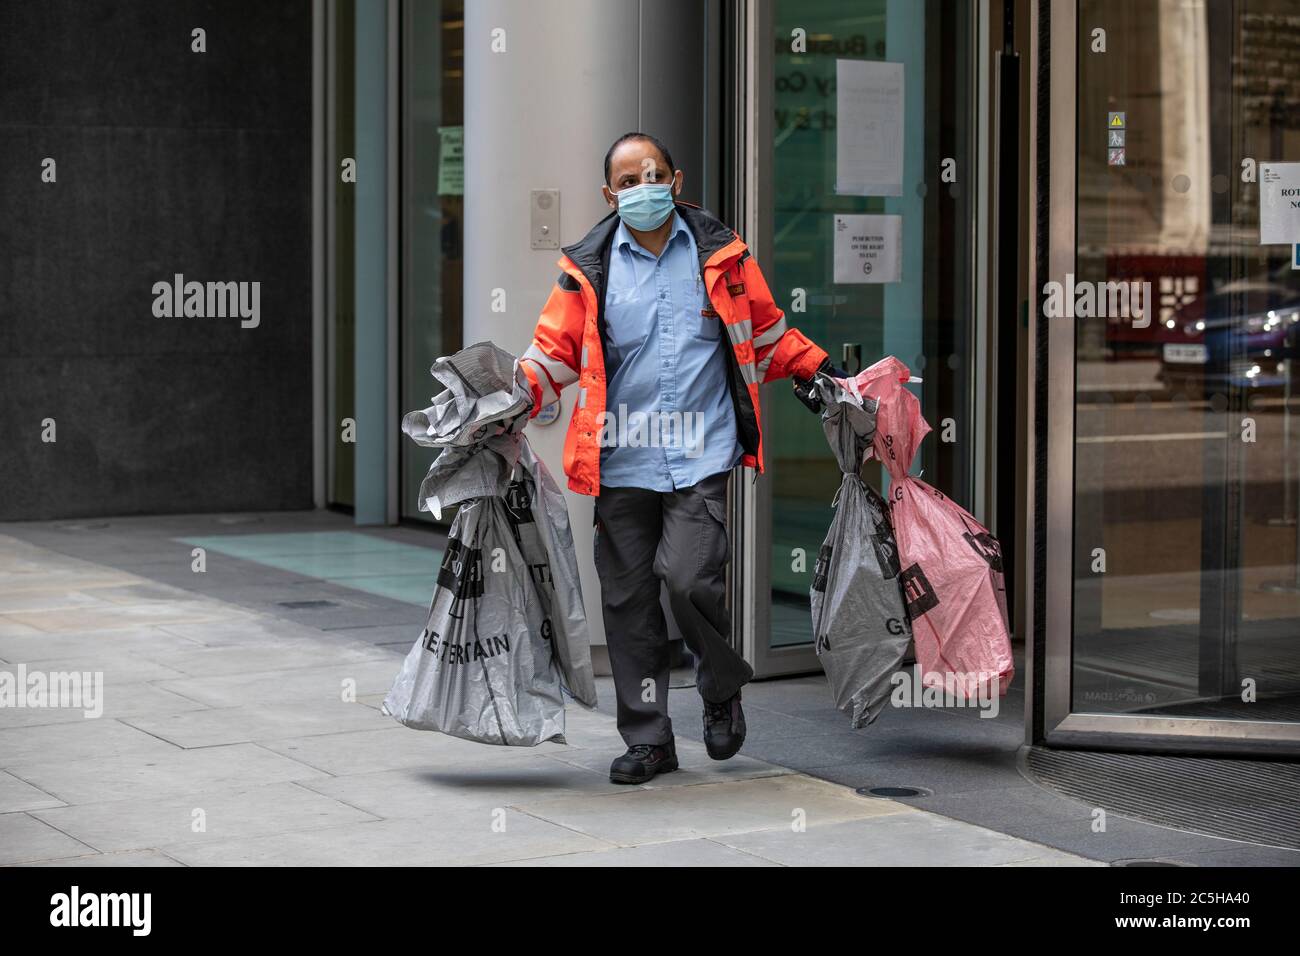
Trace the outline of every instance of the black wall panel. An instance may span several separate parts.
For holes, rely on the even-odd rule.
[[[311,506],[311,5],[307,2],[159,0],[0,0],[0,520],[147,513],[297,508]],[[155,317],[153,285],[178,273],[190,282],[260,282],[260,324],[246,330],[236,317]],[[45,157],[57,162],[57,183],[40,181]],[[206,53],[191,52],[193,29],[206,30]],[[42,442],[42,420],[55,419],[57,442]]]

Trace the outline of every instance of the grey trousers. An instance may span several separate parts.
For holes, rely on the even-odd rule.
[[[667,712],[669,669],[669,639],[660,601],[660,582],[666,582],[673,618],[697,661],[697,688],[704,701],[725,702],[753,677],[753,671],[730,646],[730,620],[725,605],[725,567],[731,556],[725,518],[725,495],[728,472],[721,472],[685,489],[663,493],[638,488],[602,486],[596,502],[595,562],[601,584],[604,625],[617,699],[617,725],[626,744],[661,744],[673,739],[672,724]]]

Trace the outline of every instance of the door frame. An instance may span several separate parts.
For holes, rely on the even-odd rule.
[[[1033,470],[1042,463],[1044,499],[1035,509],[1035,551],[1044,557],[1043,574],[1037,577],[1032,600],[1042,604],[1040,619],[1031,607],[1026,617],[1043,630],[1035,635],[1033,669],[1042,669],[1042,681],[1031,681],[1042,698],[1042,736],[1030,741],[1068,748],[1232,754],[1300,755],[1300,723],[1141,715],[1080,713],[1072,711],[1074,550],[1075,327],[1072,322],[1043,317],[1043,283],[1076,271],[1076,167],[1078,0],[1039,0],[1038,16],[1047,19],[1049,57],[1039,59],[1039,89],[1048,86],[1048,110],[1038,110],[1038,121],[1047,127],[1039,141],[1049,151],[1046,231],[1038,238],[1046,243],[1047,276],[1038,276],[1035,285],[1035,325],[1046,346],[1045,367],[1031,362],[1031,375],[1045,375],[1046,382],[1031,382],[1031,389],[1046,401],[1035,413],[1035,436],[1042,454],[1029,457],[1028,487],[1035,487]]]
[[[774,211],[764,198],[772,195],[773,178],[772,133],[773,119],[765,91],[772,89],[774,65],[772,54],[773,6],[768,3],[738,0],[732,8],[731,31],[723,40],[731,44],[737,69],[732,72],[733,124],[731,135],[737,160],[727,164],[732,180],[729,197],[734,218],[759,264],[771,262]],[[738,468],[733,473],[731,505],[734,562],[731,577],[731,604],[733,611],[733,639],[757,678],[820,672],[821,668],[811,638],[808,643],[775,648],[771,646],[771,578],[769,562],[760,557],[771,553],[773,492],[771,474],[749,476],[746,469]],[[760,385],[761,405],[769,406],[775,385]]]

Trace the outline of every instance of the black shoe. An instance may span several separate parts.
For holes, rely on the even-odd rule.
[[[610,766],[610,782],[621,784],[637,784],[647,782],[657,774],[678,770],[678,762],[674,743],[671,739],[668,743],[660,745],[637,744],[631,745],[626,753],[616,758]]]
[[[705,744],[710,757],[716,760],[726,760],[733,756],[741,749],[746,735],[746,725],[741,703],[740,691],[722,703],[705,702],[703,720]]]

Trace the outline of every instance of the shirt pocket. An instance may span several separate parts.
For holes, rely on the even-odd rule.
[[[642,301],[637,286],[607,290],[605,304],[605,323],[608,336],[620,358],[625,358],[641,346],[649,335],[655,310],[653,301],[648,305]]]
[[[704,291],[703,283],[694,278],[688,280],[679,280],[678,291],[687,327],[694,338],[709,342],[717,342],[721,336],[721,318],[713,309]]]

